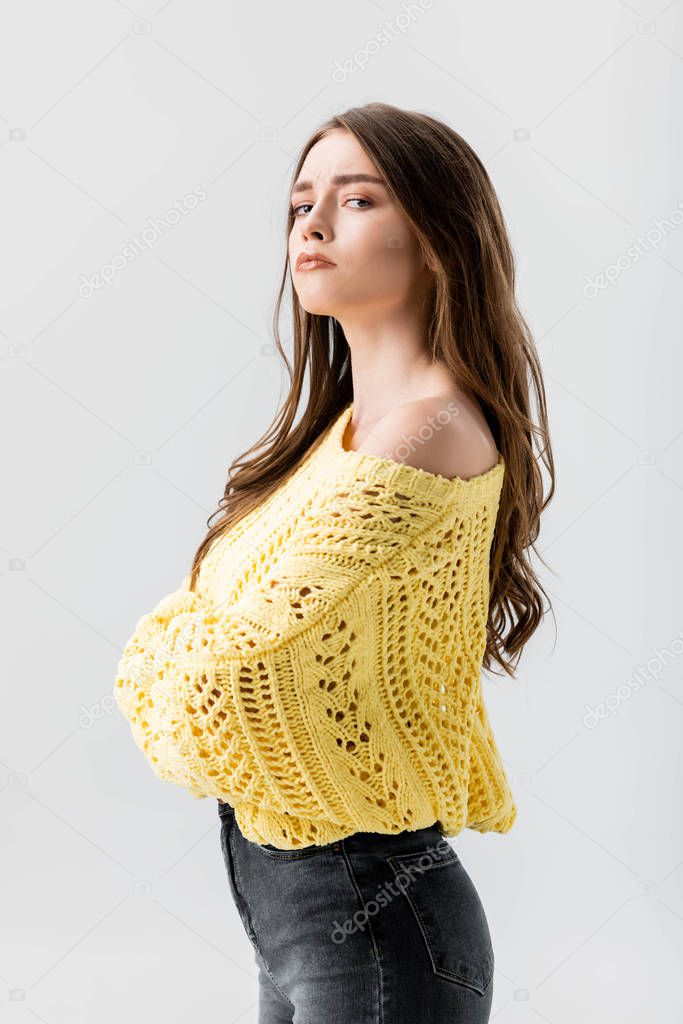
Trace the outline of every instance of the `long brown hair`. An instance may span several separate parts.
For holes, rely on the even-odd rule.
[[[512,677],[524,646],[545,614],[540,594],[545,595],[525,551],[538,537],[541,513],[554,495],[555,478],[543,382],[533,336],[516,303],[514,258],[501,209],[484,164],[461,136],[446,124],[425,114],[378,102],[352,108],[328,120],[309,137],[302,150],[290,182],[294,185],[310,148],[332,129],[351,131],[378,169],[393,201],[401,209],[435,271],[429,340],[431,356],[451,369],[455,383],[478,398],[506,467],[497,523],[491,549],[489,610],[483,668],[490,669],[494,660]],[[333,317],[308,313],[301,305],[290,277],[293,318],[293,369],[282,348],[278,326],[289,266],[287,257],[273,316],[273,336],[290,376],[290,390],[282,409],[260,441],[231,464],[223,498],[207,522],[209,530],[194,556],[189,586],[194,589],[202,560],[214,542],[283,483],[314,443],[353,398],[350,350],[340,323]],[[550,489],[544,501],[541,472],[534,451],[534,434],[550,477]],[[310,376],[306,406],[298,423],[293,426],[308,367]],[[288,203],[285,250],[295,217]],[[530,388],[536,398],[538,425],[531,418]]]

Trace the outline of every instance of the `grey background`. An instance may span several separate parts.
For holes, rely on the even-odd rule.
[[[683,829],[681,819],[681,465],[681,275],[683,271],[681,108],[683,69],[681,2],[469,2],[233,5],[215,0],[29,2],[4,4],[0,48],[0,206],[2,213],[0,369],[3,451],[0,586],[4,627],[0,797],[2,823],[0,1021],[186,1020],[257,1021],[253,954],[231,901],[220,853],[217,808],[156,780],[110,700],[116,663],[138,617],[178,585],[221,493],[230,461],[256,440],[285,396],[286,375],[271,346],[270,320],[282,264],[287,186],[298,148],[323,119],[352,105],[379,99],[435,114],[453,125],[485,160],[505,212],[518,260],[518,298],[537,338],[549,400],[558,485],[537,546],[550,568],[537,563],[555,610],[526,649],[516,681],[487,677],[485,696],[518,802],[519,819],[508,837],[465,832],[453,842],[484,898],[496,949],[494,1018],[502,1023],[681,1020]],[[207,197],[92,295],[85,285],[138,234],[199,186]],[[375,45],[386,22],[394,25],[390,43]],[[589,285],[609,272],[612,284]]]

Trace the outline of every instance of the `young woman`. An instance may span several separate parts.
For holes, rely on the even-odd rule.
[[[231,893],[259,963],[260,1024],[486,1022],[491,1012],[494,963],[492,940],[481,899],[448,839],[466,828],[507,834],[518,814],[482,697],[481,670],[497,662],[509,676],[543,614],[540,586],[525,555],[555,486],[544,393],[534,342],[515,302],[513,258],[500,208],[484,166],[459,134],[430,116],[375,102],[330,119],[307,141],[293,174],[288,219],[288,259],[276,306],[275,337],[283,358],[277,327],[288,268],[293,286],[294,362],[289,398],[272,433],[233,466],[218,512],[181,586],[140,619],[120,661],[116,685],[118,702],[155,773],[200,798],[217,798],[223,852]],[[538,433],[552,485],[545,502],[531,436]],[[310,375],[303,416],[294,424],[307,369]],[[538,402],[540,427],[530,417],[530,384]]]

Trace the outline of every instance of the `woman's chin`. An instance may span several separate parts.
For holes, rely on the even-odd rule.
[[[306,312],[312,315],[325,316],[334,316],[330,301],[323,296],[306,295],[306,296],[299,295],[299,300],[301,305]]]

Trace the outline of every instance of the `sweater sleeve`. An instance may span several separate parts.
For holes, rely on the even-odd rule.
[[[480,680],[479,679],[470,749],[467,817],[466,828],[482,832],[494,831],[504,833],[511,829],[517,816],[517,810],[487,712]]]
[[[118,706],[129,723],[134,741],[147,757],[153,769],[160,778],[176,782],[178,765],[174,773],[159,756],[163,739],[162,732],[164,724],[159,718],[159,695],[155,687],[156,680],[155,658],[163,643],[168,645],[191,616],[205,607],[198,594],[189,590],[189,576],[186,576],[178,589],[163,598],[152,610],[139,619],[119,661],[114,691]],[[189,792],[197,798],[201,796],[193,779],[187,774],[183,779]]]
[[[496,503],[468,502],[456,492],[445,500],[418,471],[402,475],[399,487],[385,468],[380,479],[368,479],[359,471],[325,479],[291,523],[276,523],[269,541],[255,550],[250,570],[225,604],[189,592],[185,584],[140,619],[119,663],[115,693],[135,739],[156,774],[199,798],[213,795],[234,805],[248,839],[269,836],[286,848],[325,842],[330,835],[358,830],[380,832],[439,820],[449,836],[466,823],[481,830],[504,830],[514,810],[478,687],[490,525]]]
[[[324,494],[307,506],[286,542],[236,601],[221,607],[181,588],[140,619],[119,663],[115,691],[120,709],[129,720],[135,740],[160,778],[184,787],[195,797],[213,796],[311,820],[353,821],[360,808],[376,802],[377,770],[386,771],[386,798],[400,790],[407,807],[424,799],[425,781],[400,769],[401,714],[382,705],[372,678],[387,671],[391,674],[410,670],[394,643],[408,636],[410,611],[417,599],[410,574],[417,576],[424,554],[419,541],[448,526],[454,511],[420,494],[403,494],[387,481],[372,483],[353,478],[325,488]],[[376,810],[378,831],[386,814],[382,797]]]

